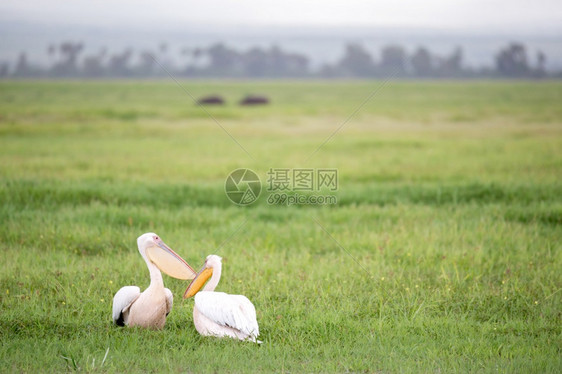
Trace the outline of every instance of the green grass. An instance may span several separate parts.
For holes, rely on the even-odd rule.
[[[246,150],[249,156],[172,82],[0,82],[0,371],[203,372],[558,372],[562,371],[562,83],[510,82],[392,82],[363,107],[330,141],[309,159],[310,154],[341,125],[380,82],[183,82],[194,96],[221,92],[230,105],[207,109]],[[188,283],[164,277],[177,299],[163,331],[116,328],[111,322],[111,298],[122,285],[148,286],[148,272],[136,248],[135,238],[146,231],[154,231],[196,268],[208,253],[223,255],[222,291],[246,294],[256,306],[263,345],[199,337],[192,324],[193,301],[180,299]],[[340,171],[337,206],[269,206],[265,194],[250,207],[236,207],[227,200],[223,188],[227,173],[239,167],[252,168],[265,181],[268,168],[330,167]],[[263,93],[273,98],[270,107],[240,108],[234,103],[247,93]]]

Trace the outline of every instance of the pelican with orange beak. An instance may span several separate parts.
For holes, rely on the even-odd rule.
[[[124,286],[115,295],[113,299],[113,322],[120,326],[138,326],[155,329],[163,329],[167,316],[170,312],[173,304],[173,296],[171,291],[164,287],[161,271],[174,278],[186,280],[193,279],[196,274],[194,270],[178,255],[161,240],[159,236],[153,233],[146,233],[137,238],[138,250],[148,266],[151,281],[149,286],[142,294],[138,286]]]
[[[222,258],[216,255],[209,255],[206,259],[204,266],[190,284],[185,293],[184,298],[194,297],[193,321],[197,331],[204,336],[227,337],[261,343],[257,339],[259,332],[255,308],[248,298],[242,295],[233,295],[214,291],[220,280],[222,267]],[[205,285],[202,291],[199,290]]]

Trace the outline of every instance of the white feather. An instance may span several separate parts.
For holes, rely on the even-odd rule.
[[[232,295],[221,292],[200,291],[194,296],[195,306],[201,314],[219,325],[229,327],[239,331],[248,336],[251,340],[255,340],[259,334],[259,329],[257,321],[255,308],[248,298],[242,295]]]
[[[112,310],[113,322],[116,323],[119,319],[123,313],[127,314],[129,308],[133,303],[141,294],[139,287],[135,286],[125,286],[120,289],[115,295],[113,299],[113,306]],[[126,323],[126,319],[124,322]]]

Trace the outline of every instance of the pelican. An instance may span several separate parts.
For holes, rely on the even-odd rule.
[[[186,280],[194,278],[195,272],[186,262],[163,242],[158,235],[151,233],[146,233],[137,238],[138,250],[146,263],[150,274],[151,281],[149,286],[142,294],[138,286],[124,286],[115,295],[113,299],[113,322],[120,326],[139,326],[147,328],[160,329],[164,327],[167,316],[170,312],[173,304],[173,296],[171,291],[164,287],[161,270],[172,277]]]
[[[255,308],[248,298],[242,295],[233,295],[214,291],[220,280],[222,267],[222,258],[216,255],[209,255],[206,259],[204,266],[192,281],[184,294],[184,298],[194,297],[193,321],[197,331],[204,336],[227,337],[261,343],[257,339],[259,332]],[[210,277],[210,279],[201,292],[202,287]]]

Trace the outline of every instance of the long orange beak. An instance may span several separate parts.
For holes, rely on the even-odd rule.
[[[201,289],[208,279],[212,276],[213,272],[212,268],[208,268],[204,266],[192,281],[186,290],[184,294],[183,298],[189,298],[194,296]]]
[[[150,260],[162,271],[173,278],[188,280],[194,278],[196,274],[192,267],[182,258],[177,254],[163,242],[159,241],[156,246],[152,246],[147,249],[147,254]]]

